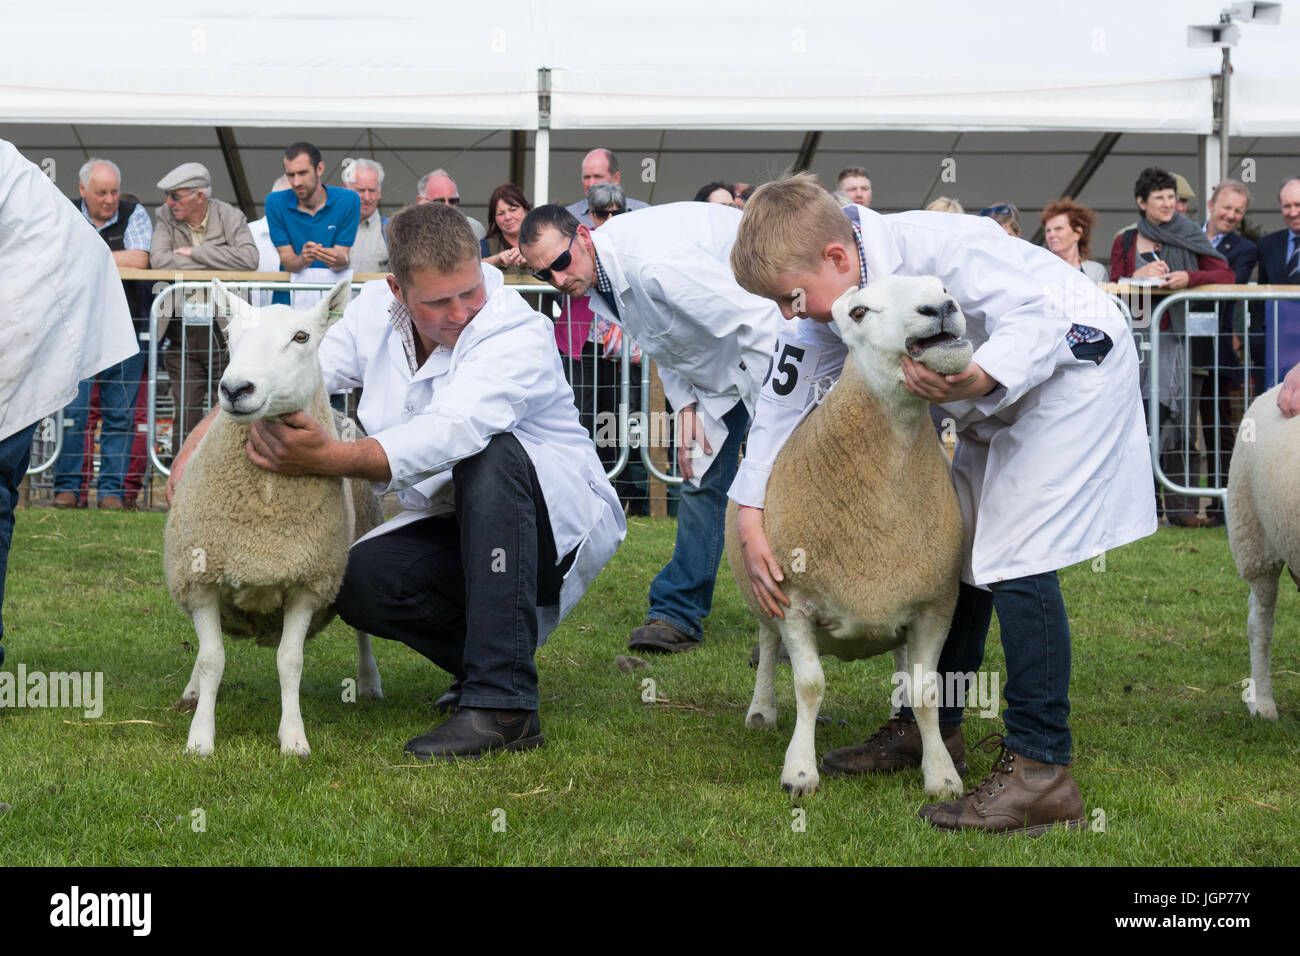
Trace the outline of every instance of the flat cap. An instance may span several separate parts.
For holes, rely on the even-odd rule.
[[[1172,174],[1176,184],[1176,195],[1178,199],[1189,201],[1196,199],[1196,195],[1187,179],[1179,174]]]
[[[207,187],[211,187],[211,177],[207,168],[202,164],[195,162],[188,162],[180,165],[165,175],[157,184],[158,188],[166,192],[179,189]]]

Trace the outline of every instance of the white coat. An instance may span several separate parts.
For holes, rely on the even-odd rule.
[[[78,383],[134,355],[139,348],[119,275],[109,247],[72,202],[62,195],[42,170],[23,157],[13,145],[0,139],[0,330],[0,441],[66,406],[76,395]]]
[[[694,403],[713,455],[697,449],[692,457],[697,483],[723,445],[728,431],[721,418],[739,401],[752,418],[775,336],[784,322],[775,304],[740,288],[730,267],[730,255],[741,217],[739,210],[719,204],[681,202],[637,210],[636,214],[615,217],[591,232],[593,244],[619,302],[617,316],[594,287],[589,298],[592,311],[623,325],[645,353],[657,362],[666,397],[676,411]]]
[[[605,474],[588,432],[580,425],[572,391],[564,376],[551,322],[529,307],[518,292],[504,286],[500,271],[485,265],[481,268],[489,293],[485,304],[462,332],[454,348],[437,347],[418,370],[412,373],[398,332],[390,324],[391,293],[385,280],[368,281],[321,343],[320,361],[326,388],[332,392],[362,386],[358,418],[366,433],[383,447],[393,476],[388,485],[376,484],[377,493],[397,491],[404,511],[360,540],[384,534],[417,519],[454,512],[453,465],[483,450],[493,435],[512,432],[532,460],[547,506],[558,557],[581,546],[562,586],[559,606],[538,609],[540,641],[568,613],[623,540],[627,529],[620,502]]]
[[[973,360],[1001,384],[988,397],[942,405],[939,417],[952,418],[960,439],[952,470],[967,537],[962,579],[975,586],[1059,569],[1154,533],[1156,526],[1152,471],[1138,381],[1137,353],[1130,333],[1117,308],[1092,282],[1048,251],[1009,236],[990,220],[940,213],[914,212],[885,216],[858,206],[868,278],[890,275],[938,275],[966,316],[967,334],[975,348]],[[742,465],[728,495],[740,503],[761,507],[770,469],[782,444],[815,402],[814,380],[837,374],[848,352],[833,326],[803,319],[789,337],[807,350],[798,371],[801,387],[784,399],[773,394],[772,384],[790,377],[773,374],[762,394]],[[1115,344],[1101,365],[1075,358],[1064,337],[1073,322],[1103,330]]]

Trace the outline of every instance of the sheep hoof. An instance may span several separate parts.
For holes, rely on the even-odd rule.
[[[207,758],[213,752],[214,746],[212,741],[200,741],[191,739],[187,744],[185,752],[188,755]]]
[[[1278,720],[1278,714],[1275,702],[1271,700],[1266,701],[1257,701],[1252,704],[1247,704],[1252,716],[1259,717],[1270,720]]]
[[[775,728],[777,724],[777,716],[775,710],[768,711],[764,710],[751,710],[746,717],[746,726],[751,729],[766,729]]]
[[[960,780],[949,777],[945,777],[936,784],[926,783],[924,789],[928,796],[940,798],[949,797],[956,798],[963,794],[962,784]]]
[[[384,697],[381,686],[377,685],[371,686],[363,685],[359,685],[357,693],[359,698],[370,699],[383,699]]]
[[[312,753],[302,730],[280,734],[281,744],[281,754],[285,756],[296,756],[302,758],[308,757]]]
[[[819,777],[815,770],[809,771],[800,771],[793,773],[782,773],[782,787],[794,798],[815,793],[819,784]]]

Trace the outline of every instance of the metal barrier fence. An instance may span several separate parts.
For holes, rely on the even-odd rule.
[[[44,460],[34,454],[25,473],[29,476],[39,475],[52,468],[62,450],[65,421],[62,409],[52,415],[42,419],[37,428],[33,441],[34,446],[49,446],[49,452],[44,454]]]
[[[1212,289],[1192,289],[1175,292],[1162,299],[1137,322],[1122,301],[1139,347],[1139,361],[1149,355],[1146,402],[1153,471],[1159,484],[1173,494],[1222,499],[1226,494],[1226,466],[1217,465],[1230,450],[1223,448],[1220,412],[1224,396],[1219,392],[1223,371],[1239,371],[1235,366],[1225,370],[1219,365],[1220,335],[1217,303],[1262,301],[1273,306],[1273,355],[1277,354],[1278,338],[1277,301],[1300,300],[1300,287],[1219,286]],[[1162,423],[1167,430],[1172,423],[1161,420],[1161,344],[1172,335],[1186,352],[1195,338],[1209,341],[1213,355],[1212,364],[1195,366],[1183,359],[1181,373],[1173,384],[1179,385],[1181,420],[1172,424],[1181,438],[1182,476],[1198,475],[1202,468],[1192,469],[1193,443],[1184,439],[1191,434],[1196,422],[1194,404],[1212,400],[1214,411],[1212,424],[1201,421],[1203,455],[1208,484],[1180,483],[1165,472],[1162,453],[1168,456],[1170,450],[1162,448]],[[1241,330],[1244,411],[1253,400],[1251,381],[1253,369],[1263,370],[1265,355],[1251,356],[1251,334],[1262,334],[1251,329],[1249,321],[1235,326]],[[1190,317],[1199,314],[1189,309],[1184,331],[1160,331],[1161,319],[1180,304],[1206,302],[1216,305],[1213,313],[1198,313],[1205,317],[1193,322]],[[1203,394],[1194,398],[1193,380],[1195,371],[1202,370],[1212,390],[1209,396]],[[1264,392],[1280,380],[1276,368],[1273,380],[1264,382]],[[1221,474],[1224,484],[1210,484],[1216,474]],[[1143,329],[1149,336],[1149,342],[1141,342]]]
[[[214,373],[226,348],[213,332],[209,281],[178,281],[161,288],[151,306],[150,319],[146,432],[151,466],[162,475],[170,475],[170,469],[159,453],[158,370],[160,311],[166,299],[178,304],[194,293],[201,293],[198,302],[189,302],[177,310],[183,314],[169,321],[181,321],[185,331],[179,338],[182,357],[189,347],[189,328],[203,328],[206,340],[206,379],[203,384],[204,409],[209,408],[220,373]],[[617,455],[606,473],[611,480],[620,476],[629,465],[631,445],[631,362],[634,343],[624,334],[618,361],[618,395],[616,407]],[[562,353],[569,382],[590,391],[590,395],[578,395],[580,407],[587,398],[591,398],[588,428],[598,448],[609,431],[599,417],[600,402],[595,399],[601,387],[601,370],[607,359],[598,356],[583,369],[583,359]],[[171,381],[171,391],[177,408],[171,431],[173,455],[195,423],[187,420],[185,395],[188,384],[186,373],[188,363],[180,359],[175,364],[181,371],[180,379]],[[286,283],[273,281],[233,281],[227,284],[237,295],[252,292],[288,291]],[[682,478],[660,471],[650,459],[651,444],[643,439],[640,443],[641,459],[648,473],[666,484],[679,484]],[[524,295],[537,295],[539,307],[543,299],[557,295],[549,284],[513,284],[509,286]],[[293,283],[292,291],[327,291],[334,286],[328,283]],[[650,376],[643,376],[641,387],[642,408],[650,407]],[[561,315],[567,325],[571,320],[571,314]],[[364,283],[355,282],[352,289],[359,290]]]

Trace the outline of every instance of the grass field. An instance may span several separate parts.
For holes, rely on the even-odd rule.
[[[301,700],[312,757],[301,761],[278,753],[279,692],[273,651],[230,640],[217,713],[216,753],[208,761],[183,756],[190,716],[167,709],[186,683],[194,657],[194,632],[165,591],[160,556],[164,514],[21,511],[9,571],[5,671],[102,671],[106,705],[97,720],[69,708],[0,711],[0,865],[548,864],[1129,865],[1286,865],[1300,859],[1300,659],[1300,602],[1292,591],[1280,600],[1272,670],[1281,717],[1275,724],[1248,717],[1240,685],[1249,672],[1245,633],[1246,586],[1236,577],[1223,530],[1169,530],[1107,556],[1103,572],[1086,563],[1062,573],[1073,632],[1074,768],[1095,830],[1031,840],[938,834],[915,816],[925,799],[919,773],[882,778],[828,779],[795,809],[777,781],[794,719],[790,670],[777,670],[780,727],[774,734],[742,727],[754,677],[747,661],[755,632],[724,564],[704,648],[625,675],[614,664],[630,629],[643,621],[648,582],[672,548],[673,522],[633,519],[626,543],[580,605],[539,654],[546,746],[533,752],[453,765],[419,765],[402,758],[402,744],[435,722],[430,706],[449,678],[398,643],[375,641],[387,699],[344,703],[342,684],[356,669],[352,633],[338,622],[308,645]],[[891,658],[848,664],[829,660],[818,752],[860,741],[888,717]],[[967,745],[1001,726],[968,710]],[[974,752],[966,784],[978,783],[994,755]],[[985,668],[1004,671],[995,624]],[[654,680],[657,702],[642,701],[646,678]]]

